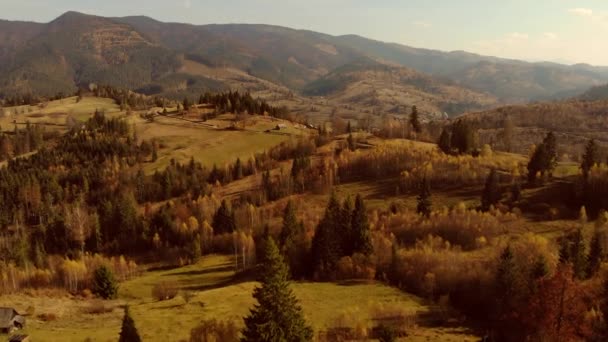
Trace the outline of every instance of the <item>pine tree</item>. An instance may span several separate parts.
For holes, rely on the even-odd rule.
[[[371,239],[371,235],[370,226],[367,215],[365,204],[360,194],[358,194],[355,201],[355,207],[352,216],[352,222],[351,224],[353,253],[360,253],[365,255],[369,255],[373,253],[373,247]]]
[[[430,183],[425,175],[420,185],[420,191],[419,195],[417,199],[418,204],[417,205],[417,213],[424,216],[428,218],[430,216],[432,209],[431,194]]]
[[[131,316],[129,311],[129,307],[126,305],[121,329],[120,333],[119,342],[140,342],[141,339],[135,325],[134,321]]]
[[[339,259],[342,255],[342,238],[338,233],[340,225],[340,204],[334,193],[331,196],[323,218],[317,226],[312,242],[311,250],[313,261],[313,267],[318,276],[322,278],[327,278],[327,276],[332,274]]]
[[[438,146],[441,151],[446,154],[450,154],[451,152],[451,137],[449,131],[445,128],[444,127],[441,134],[438,142]]]
[[[481,205],[483,211],[489,211],[490,207],[497,204],[500,200],[502,196],[500,188],[498,179],[498,175],[495,169],[492,169],[486,180],[485,186],[482,194]]]
[[[280,242],[281,248],[284,253],[291,248],[297,239],[299,226],[296,215],[295,207],[292,201],[290,200],[285,208],[283,216],[283,224],[282,229],[280,235]]]
[[[600,161],[599,152],[599,147],[596,142],[595,139],[591,139],[586,145],[585,152],[583,156],[583,160],[581,164],[581,168],[583,172],[584,178],[587,179],[589,173],[592,167]]]
[[[241,342],[274,342],[285,341],[296,342],[313,341],[313,330],[306,322],[301,308],[289,285],[288,277],[289,273],[288,267],[284,262],[274,241],[270,237],[265,244],[261,274],[261,286],[254,288],[253,296],[257,303],[244,320],[245,325]]]
[[[587,274],[588,266],[588,262],[585,243],[581,227],[580,229],[579,227],[572,235],[570,239],[571,241],[570,262],[572,263],[574,274],[578,279],[585,279]]]
[[[604,257],[604,253],[601,241],[602,241],[602,232],[596,228],[592,237],[590,244],[588,260],[588,264],[587,277],[593,277],[599,270]]]
[[[223,200],[215,215],[213,219],[213,227],[215,232],[219,234],[230,233],[236,230],[234,214],[230,208],[226,200]]]
[[[348,256],[352,255],[353,251],[352,230],[352,225],[353,205],[352,201],[349,196],[343,203],[340,209],[340,216],[337,227],[339,228],[338,235],[341,239],[341,256]]]
[[[182,105],[183,105],[183,107],[184,111],[188,111],[190,108],[190,102],[188,98],[189,97],[184,97]]]
[[[347,139],[348,147],[351,151],[355,151],[356,149],[356,145],[353,137],[351,132],[351,134],[349,134]]]
[[[417,108],[414,104],[414,106],[412,106],[412,109],[409,120],[412,127],[416,133],[421,133],[422,131],[421,122],[420,124],[419,117],[419,116]]]
[[[93,280],[93,285],[92,292],[100,297],[104,299],[113,299],[117,297],[118,291],[118,285],[111,270],[107,267],[102,265],[95,270]]]

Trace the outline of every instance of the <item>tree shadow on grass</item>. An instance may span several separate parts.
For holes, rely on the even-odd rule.
[[[201,284],[183,286],[180,288],[184,290],[195,291],[206,291],[220,288],[230,286],[236,285],[247,282],[251,282],[256,280],[256,276],[255,269],[249,269],[251,270],[242,271],[232,276],[224,278],[216,282],[210,284],[206,284],[200,285]]]
[[[229,262],[224,264],[215,266],[199,270],[195,270],[178,272],[163,274],[163,276],[193,276],[209,274],[214,273],[219,273],[232,271],[234,267]]]

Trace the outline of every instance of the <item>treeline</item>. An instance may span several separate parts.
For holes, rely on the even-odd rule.
[[[207,93],[202,94],[198,101],[198,105],[209,104],[215,108],[217,114],[229,113],[240,114],[247,113],[251,115],[263,115],[267,114],[270,116],[282,119],[289,119],[289,110],[285,107],[277,107],[269,105],[264,99],[254,99],[249,92],[242,94],[237,91],[230,91],[228,92],[215,94]],[[184,110],[188,106],[185,104],[190,103],[187,99],[184,102]]]
[[[16,125],[15,128],[12,132],[3,132],[0,127],[0,161],[2,161],[37,150],[41,147],[46,137],[50,135],[46,133],[43,127],[33,124],[28,123],[24,129],[18,129]]]

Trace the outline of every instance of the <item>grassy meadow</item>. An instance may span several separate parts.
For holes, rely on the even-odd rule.
[[[202,258],[198,264],[173,269],[149,271],[138,277],[120,284],[119,299],[105,302],[107,312],[98,314],[88,313],[97,301],[92,299],[48,293],[16,294],[3,296],[0,300],[0,305],[14,307],[20,312],[30,311],[34,315],[27,317],[27,332],[35,342],[60,341],[116,341],[120,328],[124,305],[128,303],[143,341],[174,341],[187,340],[190,330],[204,319],[233,320],[238,326],[242,326],[242,320],[254,303],[251,294],[257,283],[251,280],[234,277],[232,258],[227,256],[212,255]],[[376,310],[389,310],[415,316],[427,314],[431,308],[420,298],[376,282],[322,283],[294,282],[292,287],[304,310],[306,317],[316,332],[341,322],[371,325],[371,317]],[[464,328],[455,328],[427,326],[422,318],[411,330],[409,341],[476,341],[476,337]],[[171,300],[159,301],[153,298],[151,292],[154,285],[162,281],[176,282],[180,289],[180,294]],[[187,290],[194,296],[186,304],[183,295]],[[46,321],[41,317],[50,314],[57,316]]]

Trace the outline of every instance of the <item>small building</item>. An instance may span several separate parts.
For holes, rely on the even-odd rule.
[[[20,335],[16,334],[18,335],[13,335],[9,337],[8,342],[29,342],[31,341],[28,335]]]
[[[16,329],[22,329],[25,325],[25,318],[21,315],[14,309],[5,307],[0,307],[0,330],[4,333],[9,333]]]

